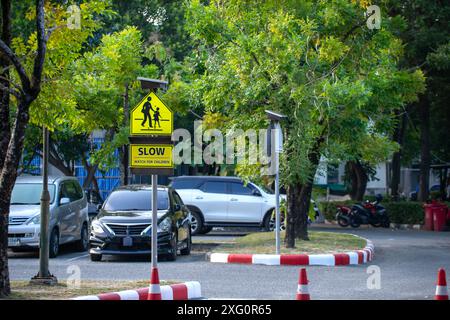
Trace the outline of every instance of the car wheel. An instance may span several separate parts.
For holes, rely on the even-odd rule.
[[[270,213],[266,214],[266,215],[264,219],[263,227],[264,231],[268,231],[266,232],[273,231],[275,228],[275,221],[276,220],[272,219],[273,211],[273,209]]]
[[[56,258],[59,252],[59,234],[57,228],[53,229],[50,236],[49,245],[49,257],[51,258]]]
[[[191,211],[191,234],[193,235],[200,234],[202,229],[203,229],[203,222],[200,214],[196,211]]]
[[[207,228],[205,225],[199,234],[206,234],[210,232],[213,228],[213,227],[208,226]]]
[[[81,237],[79,241],[77,243],[77,250],[80,251],[84,252],[85,251],[88,249],[89,241],[88,231],[87,224],[83,224],[83,226],[81,232]]]
[[[187,245],[186,248],[180,250],[180,254],[183,255],[189,255],[191,251],[192,245],[191,231],[189,229],[188,233],[189,232],[186,242]]]
[[[102,255],[100,254],[90,254],[90,257],[91,261],[97,262],[101,261],[102,257]]]
[[[275,216],[273,215],[274,211],[273,209],[269,215],[268,213],[264,221],[264,231],[270,231],[270,232],[275,230],[276,224]],[[280,227],[280,231],[284,231],[286,229],[285,224],[285,222],[282,216],[281,215]]]
[[[175,235],[172,239],[170,243],[171,253],[168,253],[166,256],[167,261],[175,261],[177,257],[177,236]]]

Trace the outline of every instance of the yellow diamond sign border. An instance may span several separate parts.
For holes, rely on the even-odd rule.
[[[173,113],[171,109],[166,105],[160,97],[153,92],[149,92],[141,101],[130,110],[130,136],[170,136],[173,132]],[[135,132],[132,131],[137,129],[134,128],[139,125],[139,128],[143,126],[144,120],[147,125],[149,121],[153,123],[153,125],[159,124],[163,123],[163,126],[167,128],[167,125],[164,126],[164,122],[169,121],[170,131],[166,130],[163,132],[154,131],[149,128],[144,130],[149,132],[141,132],[145,129],[138,130]],[[165,115],[160,117],[157,117],[158,123],[155,122],[155,114],[156,108],[160,108],[162,112],[161,107],[166,108]],[[144,113],[144,106],[146,102],[149,97],[157,102],[150,103],[153,110],[153,116],[148,107]],[[141,118],[137,118],[133,117],[135,112],[142,114]],[[167,110],[170,114],[169,119],[167,119]]]

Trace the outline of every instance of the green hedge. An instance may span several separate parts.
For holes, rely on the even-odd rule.
[[[424,211],[422,202],[402,201],[398,202],[382,202],[382,204],[386,209],[392,223],[405,224],[424,224]],[[329,221],[334,221],[337,208],[337,205],[341,205],[350,206],[356,202],[353,201],[345,201],[341,202],[323,202],[319,204],[321,212],[324,214],[325,218]]]

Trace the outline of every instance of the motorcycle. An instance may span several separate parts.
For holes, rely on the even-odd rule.
[[[382,195],[377,195],[375,201],[373,202],[366,201],[365,203],[361,204],[356,204],[352,206],[350,216],[349,224],[354,228],[358,228],[362,224],[369,224],[375,227],[381,227],[388,228],[390,224],[390,220],[386,212],[386,210],[380,203],[382,199]]]
[[[352,220],[352,215],[351,208],[344,206],[338,205],[337,207],[336,216],[336,220],[338,224],[342,227],[346,227],[349,226]]]

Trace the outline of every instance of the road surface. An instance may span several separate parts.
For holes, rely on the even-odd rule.
[[[352,233],[371,239],[375,246],[375,259],[367,265],[332,267],[307,267],[308,277],[310,281],[309,288],[312,299],[432,299],[434,294],[437,271],[439,267],[445,267],[450,276],[450,232],[433,232],[406,230],[374,229],[345,229],[337,227],[314,227],[313,229]],[[202,286],[202,293],[206,298],[243,299],[294,299],[296,291],[299,267],[293,266],[270,266],[254,265],[214,264],[206,261],[204,253],[194,252],[189,257],[179,256],[176,262],[160,261],[159,266],[160,279],[187,281],[199,281]],[[91,262],[87,254],[75,252],[68,246],[57,259],[50,259],[50,271],[62,282],[69,276],[68,270],[72,270],[73,266],[79,267],[82,279],[97,280],[116,280],[148,279],[150,271],[150,257],[131,258],[127,257],[113,257],[101,262]],[[36,253],[11,253],[9,261],[11,279],[29,280],[38,270],[38,261]],[[205,241],[209,242],[231,240],[246,233],[240,232],[232,233],[214,232],[209,235],[195,237],[194,242]],[[373,281],[371,290],[367,285],[369,275],[368,266],[378,266],[380,271],[380,287]]]

